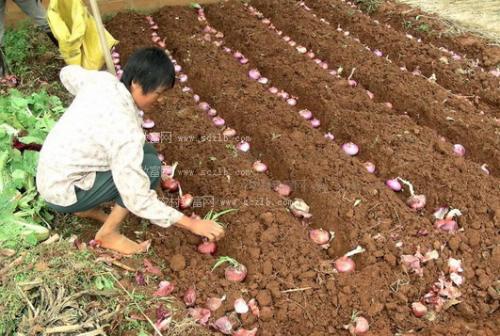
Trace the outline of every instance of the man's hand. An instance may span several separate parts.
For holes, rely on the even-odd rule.
[[[209,220],[198,219],[194,219],[184,216],[176,225],[188,230],[197,235],[202,236],[207,238],[211,241],[221,239],[224,235],[224,228],[220,225],[213,221]]]

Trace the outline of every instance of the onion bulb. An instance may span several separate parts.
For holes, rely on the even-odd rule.
[[[212,255],[216,252],[217,248],[217,246],[215,242],[211,242],[207,241],[208,242],[203,242],[200,244],[199,244],[197,248],[198,252],[202,253],[203,254]]]
[[[250,78],[254,80],[258,80],[261,76],[260,72],[256,69],[251,69],[250,71],[249,69],[248,75]]]
[[[355,263],[354,262],[351,258],[344,256],[343,256],[334,261],[334,265],[335,269],[339,272],[342,273],[346,273],[354,271],[355,267]]]
[[[311,111],[307,109],[302,109],[304,110],[300,110],[299,113],[300,116],[307,120],[310,120],[313,116],[312,112]]]
[[[253,163],[253,169],[257,172],[263,172],[267,171],[267,165],[263,163],[259,160]]]
[[[236,313],[241,314],[246,314],[249,310],[249,308],[246,302],[243,298],[239,298],[235,300],[234,305],[234,309]]]
[[[241,141],[236,145],[237,149],[243,152],[248,152],[250,148],[250,144],[249,143],[245,141]]]
[[[320,228],[321,229],[313,229],[309,231],[309,238],[315,243],[319,245],[323,245],[328,243],[330,240],[330,233]]]
[[[364,165],[366,169],[369,173],[374,173],[376,169],[375,165],[371,162],[368,161],[364,163]]]
[[[455,155],[462,157],[465,155],[465,149],[463,145],[459,144],[454,144],[453,147],[453,151]]]
[[[415,316],[419,318],[424,316],[427,312],[428,311],[426,306],[419,302],[413,302],[411,306],[412,307],[412,311]]]
[[[402,185],[400,183],[397,179],[390,179],[386,181],[386,185],[391,189],[394,191],[400,191],[402,189]]]
[[[227,127],[229,128],[224,129],[224,131],[222,133],[224,137],[230,138],[235,136],[236,135],[236,131],[234,129]]]
[[[280,196],[285,197],[289,196],[290,195],[292,191],[290,186],[286,184],[280,183],[278,185],[274,187],[274,189]]]
[[[351,142],[349,142],[342,145],[342,150],[347,154],[351,156],[357,155],[359,151],[359,147],[355,144]]]
[[[217,116],[212,119],[214,125],[218,127],[221,127],[225,125],[225,120],[222,118]]]
[[[146,129],[150,129],[154,127],[155,125],[154,121],[150,119],[145,119],[142,124],[142,127]]]

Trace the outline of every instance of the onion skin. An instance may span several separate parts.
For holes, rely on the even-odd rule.
[[[203,254],[210,255],[216,254],[215,253],[217,249],[217,246],[215,242],[204,242],[197,246],[198,253],[199,252]]]
[[[257,303],[255,299],[251,299],[248,303],[248,305],[253,315],[257,317],[258,319],[260,316],[260,310]]]
[[[440,219],[435,222],[436,229],[437,228],[444,231],[452,233],[458,230],[458,226],[455,220],[449,219]]]
[[[194,288],[193,287],[189,287],[185,293],[183,299],[187,307],[194,306],[194,305],[196,301],[196,292]]]
[[[216,329],[222,333],[227,335],[231,335],[232,334],[233,326],[231,322],[228,317],[224,316],[216,320],[214,324],[213,325]]]
[[[209,319],[211,315],[211,311],[209,309],[201,308],[191,308],[187,310],[190,317],[191,316],[195,321],[196,322],[201,324],[202,325],[207,325]]]
[[[338,258],[334,263],[335,268],[338,272],[343,273],[353,272],[355,269],[355,265],[354,261],[350,258],[345,256]]]
[[[241,264],[237,265],[239,266],[230,266],[225,269],[225,276],[226,280],[233,282],[241,282],[246,278],[247,274],[247,270],[245,266]]]
[[[251,329],[253,330],[247,330],[242,328],[240,329],[239,329],[235,332],[234,332],[232,336],[255,336],[257,333],[258,328]]]
[[[153,294],[153,296],[162,297],[168,296],[172,293],[175,288],[173,284],[168,281],[161,281],[159,285],[159,288]]]
[[[220,308],[222,304],[222,303],[225,299],[225,296],[221,297],[223,298],[213,297],[209,298],[207,301],[206,306],[210,311],[214,312]]]

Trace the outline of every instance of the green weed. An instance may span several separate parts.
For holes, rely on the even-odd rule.
[[[363,11],[369,14],[370,14],[377,11],[381,3],[381,0],[355,0],[355,3],[359,5]]]

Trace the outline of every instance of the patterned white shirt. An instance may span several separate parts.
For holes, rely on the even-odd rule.
[[[129,91],[117,78],[106,72],[87,70],[75,65],[63,67],[60,74],[61,81],[68,91],[75,96],[72,103],[50,132],[43,145],[39,160],[36,179],[38,191],[46,201],[61,206],[69,206],[77,202],[75,187],[88,191],[94,184],[96,172],[111,171],[114,182],[126,207],[134,214],[162,227],[168,227],[181,219],[182,213],[160,201],[155,191],[150,189],[150,181],[142,166],[145,137],[141,126],[142,119]]]

